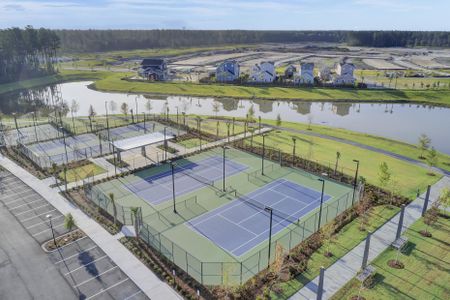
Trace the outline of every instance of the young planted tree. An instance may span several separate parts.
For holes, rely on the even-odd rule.
[[[428,150],[431,142],[431,139],[425,134],[421,134],[419,138],[419,141],[418,146],[421,151],[419,158],[422,159],[424,159],[424,152]]]
[[[220,103],[218,101],[213,101],[212,108],[212,109],[216,116],[217,116],[218,113],[220,109]]]
[[[53,175],[55,179],[55,183],[57,186],[58,182],[58,168],[56,163],[52,163],[51,172]]]
[[[338,167],[338,163],[341,156],[341,154],[338,150],[336,153],[336,160],[334,174],[336,175]]]
[[[146,101],[145,106],[147,112],[150,113],[153,107],[152,108],[152,103],[150,99]]]
[[[423,218],[423,222],[427,225],[425,230],[423,230],[420,232],[422,236],[429,237],[433,236],[432,235],[429,231],[429,227],[433,225],[437,222],[438,218],[438,213],[439,213],[438,209],[434,204],[425,214]]]
[[[128,122],[128,104],[125,102],[124,101],[121,105],[120,110],[121,108],[121,112],[127,119]]]
[[[368,220],[369,215],[368,214],[370,207],[371,207],[370,202],[367,198],[362,198],[364,199],[361,199],[356,207],[357,212],[359,217],[360,222],[359,223],[359,230],[361,231],[365,231],[369,223]]]
[[[88,116],[92,118],[96,116],[96,113],[95,108],[94,110],[92,103],[89,107],[88,112]]]
[[[73,217],[71,213],[69,213],[65,215],[64,220],[64,229],[65,227],[68,231],[72,231],[72,230],[76,225],[75,219]]]
[[[335,232],[333,225],[334,224],[327,224],[321,228],[321,233],[323,237],[325,249],[324,256],[329,257],[333,256],[333,254],[330,250],[330,247],[334,240],[335,234],[334,236]]]
[[[109,196],[113,210],[113,221],[116,226],[117,224],[117,209],[115,201],[115,197],[113,193],[110,193]]]
[[[282,120],[280,114],[278,114],[277,117],[276,122],[276,126],[278,126],[278,127],[282,125]]]
[[[450,206],[450,190],[449,188],[446,188],[442,189],[437,203],[438,207],[442,207],[443,210],[447,211]]]
[[[112,99],[109,103],[110,109],[113,114],[117,109],[117,103],[113,100]]]
[[[253,120],[255,113],[255,112],[254,108],[253,103],[248,110],[247,117],[247,121],[248,119]]]
[[[386,162],[382,162],[379,166],[378,176],[378,180],[381,187],[387,187],[391,179],[392,174]]]
[[[79,109],[79,105],[77,101],[74,98],[71,103],[70,110],[72,119],[72,123],[73,129],[74,134],[76,134],[75,124],[74,119],[74,114],[76,114],[77,113]]]
[[[216,135],[217,139],[219,136],[219,127],[220,123],[221,122],[217,121],[216,126]]]
[[[432,170],[433,167],[436,166],[437,162],[437,152],[433,146],[427,153],[426,160],[427,163],[430,168],[430,175],[434,175],[433,171]]]

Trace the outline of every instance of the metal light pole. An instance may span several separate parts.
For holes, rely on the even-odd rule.
[[[259,124],[259,130],[260,132],[262,127],[261,122],[261,116],[258,116]]]
[[[177,105],[176,107],[176,120],[177,126],[179,123],[179,109]]]
[[[164,127],[164,160],[168,159],[167,158],[167,144],[166,135],[166,131],[167,127]]]
[[[134,121],[134,118],[133,109],[130,109],[131,119],[132,117],[132,123],[136,123]]]
[[[68,155],[66,142],[65,133],[62,126],[61,128],[60,126],[60,129],[63,135],[63,139],[65,152],[66,160],[66,165],[68,162]]]
[[[52,223],[52,216],[53,215],[50,214],[46,215],[46,218],[50,220],[49,221],[51,229],[53,240],[56,248],[57,246],[58,248],[57,243],[55,237],[54,231]]]
[[[138,123],[138,102],[137,100],[139,96],[136,96],[135,99],[135,109],[136,119],[136,123]]]
[[[109,119],[107,104],[107,101],[105,101],[105,112],[106,118],[107,134],[107,138],[109,142],[110,140],[110,136]],[[111,150],[111,148],[108,149]]]
[[[173,211],[176,215],[177,214],[176,205],[175,186],[175,170],[174,172],[175,165],[176,164],[171,161],[169,161],[171,169],[172,179],[172,187],[173,205]]]
[[[352,201],[352,205],[354,204],[354,200],[356,188],[358,175],[359,169],[359,160],[353,160],[353,162],[355,162],[357,164],[356,169],[354,181],[353,186]]]
[[[265,139],[266,135],[264,134],[262,135],[263,143],[262,155],[261,159],[262,157],[261,164],[262,164],[261,171],[261,175],[264,175],[264,165],[265,149]]]
[[[322,182],[321,198],[320,202],[319,217],[318,222],[318,226],[317,230],[321,229],[320,228],[321,222],[322,211],[323,203],[324,190],[325,184],[325,180],[321,178],[318,178],[318,180]]]
[[[225,169],[226,165],[226,149],[228,149],[228,147],[227,146],[223,146],[223,190],[225,193],[226,187],[226,167]]]
[[[293,166],[295,162],[296,146],[296,138],[294,137],[292,137],[293,145],[293,152],[292,157],[293,155],[292,160],[292,164]]]
[[[37,131],[36,112],[32,112],[32,115],[34,128],[36,141],[39,142]]]
[[[268,207],[266,207],[265,210],[266,211],[270,213],[269,237],[269,241],[268,256],[268,267],[270,266],[271,248],[272,230],[272,222],[273,212],[272,208]]]

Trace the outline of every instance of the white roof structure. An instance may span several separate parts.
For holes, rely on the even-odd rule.
[[[116,141],[112,142],[113,146],[120,151],[126,151],[137,148],[161,142],[175,138],[175,135],[169,132],[164,137],[164,133],[160,132],[153,132],[153,133],[137,136],[126,139]]]

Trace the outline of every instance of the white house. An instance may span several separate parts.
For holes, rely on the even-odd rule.
[[[240,67],[237,61],[233,60],[227,60],[220,64],[216,69],[216,74],[215,72],[216,80],[216,81],[221,82],[232,82],[238,79],[240,75]]]
[[[250,77],[250,81],[263,83],[266,82],[273,82],[276,78],[275,67],[273,62],[261,62],[260,64],[256,64],[252,69]]]
[[[356,69],[354,65],[350,63],[349,63],[342,62],[337,64],[335,69],[336,75],[334,79],[334,84],[339,85],[352,85],[355,83],[355,79],[353,73],[355,69]]]
[[[314,84],[314,63],[301,63],[300,74],[300,75],[297,82],[300,84],[305,84],[310,85]]]

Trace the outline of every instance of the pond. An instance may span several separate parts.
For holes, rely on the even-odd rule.
[[[21,113],[32,111],[39,107],[45,111],[46,105],[63,100],[70,106],[71,100],[76,100],[79,105],[78,116],[87,115],[91,103],[97,114],[105,114],[105,101],[108,101],[108,108],[110,113],[120,113],[120,107],[123,102],[127,103],[130,108],[136,109],[136,101],[138,105],[138,112],[160,113],[169,108],[169,113],[176,113],[177,107],[180,114],[183,110],[188,114],[233,116],[238,117],[244,117],[252,106],[256,116],[268,119],[276,119],[279,113],[282,120],[327,125],[380,136],[415,144],[420,134],[425,133],[431,138],[433,147],[450,155],[450,109],[428,105],[414,104],[407,104],[323,102],[278,101],[262,100],[248,100],[204,98],[181,96],[154,96],[101,92],[92,90],[87,87],[91,82],[74,82],[30,91],[31,96],[10,95],[6,98],[0,100],[0,110],[4,113],[12,113],[14,108]],[[151,110],[148,110],[148,100],[150,100]],[[19,109],[15,104],[19,102]]]

